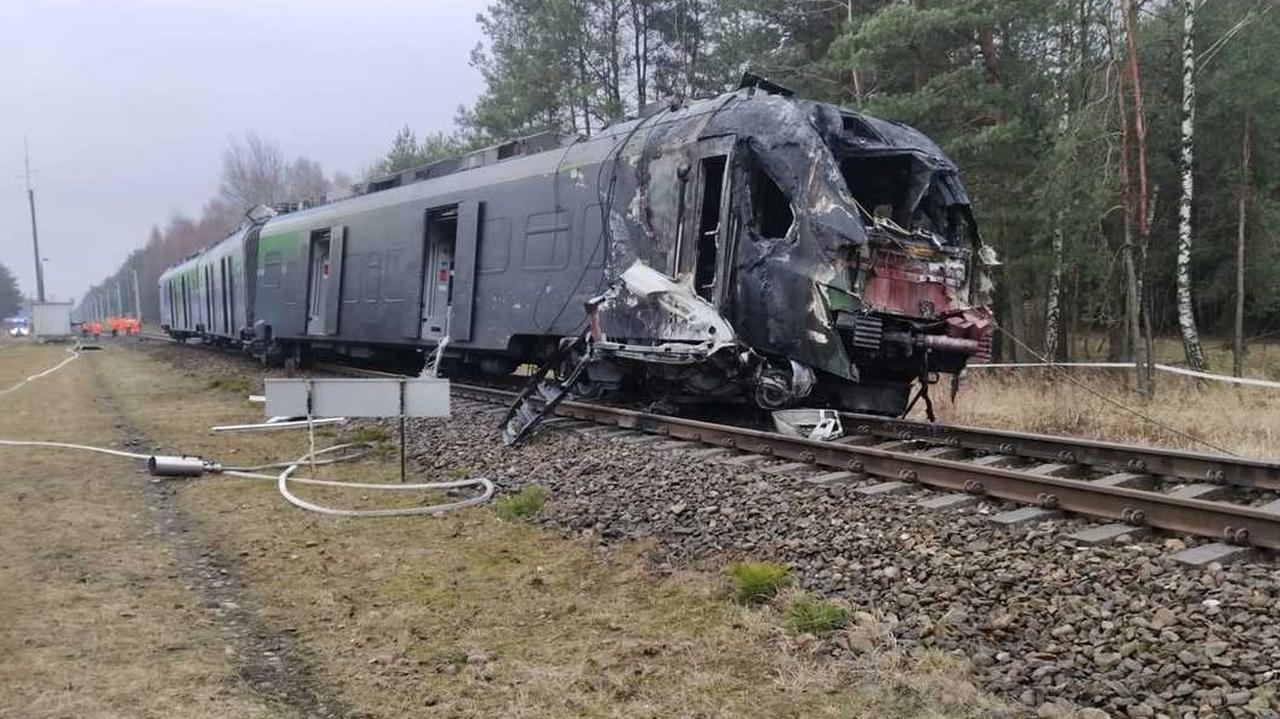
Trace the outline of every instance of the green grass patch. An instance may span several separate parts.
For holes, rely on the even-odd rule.
[[[524,486],[519,492],[501,497],[495,502],[495,509],[500,518],[511,521],[533,517],[542,509],[549,495],[548,491],[540,485],[530,484]]]
[[[732,582],[734,597],[740,604],[755,604],[767,601],[775,597],[779,589],[788,585],[791,579],[789,567],[772,562],[739,561],[731,563],[725,570]]]
[[[845,608],[834,602],[821,599],[805,593],[801,593],[794,597],[786,607],[783,618],[783,627],[793,633],[821,634],[842,627],[847,620],[848,614]]]
[[[235,375],[221,375],[209,380],[206,384],[207,389],[233,392],[241,394],[250,394],[254,387],[253,381],[243,376]]]
[[[354,443],[371,443],[376,444],[390,441],[390,434],[386,428],[375,425],[370,426],[364,426],[356,429],[348,435],[348,441]]]

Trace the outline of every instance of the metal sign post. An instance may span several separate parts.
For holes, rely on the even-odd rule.
[[[412,378],[361,379],[339,378],[297,378],[265,380],[265,412],[268,417],[306,417],[311,432],[316,418],[342,417],[399,418],[400,480],[404,483],[407,474],[406,421],[408,417],[447,417],[450,413],[449,381],[436,378]]]

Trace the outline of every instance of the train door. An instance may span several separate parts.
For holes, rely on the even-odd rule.
[[[694,288],[698,295],[711,302],[716,302],[716,278],[719,261],[719,248],[723,244],[720,231],[723,223],[723,208],[724,182],[727,156],[719,155],[701,159],[701,199],[694,262]]]
[[[423,286],[422,318],[421,337],[439,339],[449,335],[450,313],[454,290],[455,256],[457,245],[458,210],[457,205],[428,211],[426,217],[425,276]]]
[[[471,339],[471,331],[481,204],[475,201],[465,201],[457,204],[427,210],[425,216],[425,240],[421,299],[419,337],[430,339],[441,339],[447,337],[452,341],[467,341]]]
[[[230,257],[222,257],[219,263],[220,290],[222,302],[220,308],[222,315],[221,331],[223,335],[229,335],[231,331],[231,286],[229,268]]]
[[[308,289],[306,335],[332,335],[337,333],[340,294],[344,231],[344,226],[335,226],[314,231],[310,235],[310,256]]]
[[[700,160],[686,204],[696,210],[683,216],[677,246],[676,277],[690,284],[696,293],[709,302],[718,305],[722,295],[721,286],[725,284],[721,266],[732,266],[726,259],[731,252],[728,228],[730,215],[728,211],[729,183],[729,146],[717,139],[700,143]]]
[[[203,314],[203,321],[201,324],[202,331],[212,333],[216,331],[216,324],[214,318],[214,294],[213,269],[212,265],[206,265],[204,269],[202,287],[202,296],[204,301]]]
[[[189,292],[187,279],[187,275],[183,274],[180,278],[181,290],[181,327],[184,329],[190,329],[189,302]]]
[[[330,237],[328,229],[311,234],[310,261],[308,300],[308,316],[306,333],[310,335],[324,335],[324,312],[326,308],[324,300],[327,293],[331,271],[330,260]]]

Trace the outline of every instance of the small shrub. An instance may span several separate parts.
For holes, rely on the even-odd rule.
[[[373,425],[359,428],[350,433],[348,441],[354,443],[370,443],[375,444],[390,441],[390,436],[388,432],[384,427]]]
[[[206,383],[206,388],[214,390],[220,390],[242,394],[249,394],[253,388],[253,382],[247,378],[235,375],[221,375],[213,378]]]
[[[772,599],[780,589],[790,583],[790,569],[783,565],[771,562],[739,561],[730,564],[726,570],[732,581],[735,599],[742,604],[756,604]]]
[[[510,521],[532,517],[540,511],[548,498],[549,492],[539,485],[531,484],[524,486],[519,492],[499,498],[496,503],[496,511],[500,518]]]
[[[802,593],[796,596],[789,604],[784,612],[783,623],[784,628],[793,633],[821,634],[838,628],[846,622],[848,614],[843,607],[833,602]]]

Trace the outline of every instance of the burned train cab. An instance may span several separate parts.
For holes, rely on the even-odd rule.
[[[670,110],[629,129],[619,151],[630,182],[619,182],[621,197],[614,203],[610,265],[619,280],[599,308],[601,335],[617,344],[596,343],[606,360],[588,371],[589,381],[611,373],[608,366],[644,363],[645,385],[652,393],[675,399],[745,399],[770,409],[801,403],[888,414],[903,412],[912,383],[940,372],[959,372],[969,360],[988,352],[990,326],[985,269],[995,256],[982,248],[957,169],[927,137],[906,126],[756,88]]]
[[[990,268],[997,264],[992,248],[982,245],[958,169],[932,141],[912,127],[813,103],[809,110],[820,133],[836,158],[841,175],[866,230],[866,240],[851,271],[853,281],[848,296],[827,292],[835,325],[864,383],[898,385],[915,377],[925,382],[932,372],[959,373],[969,360],[989,358],[992,332]]]

